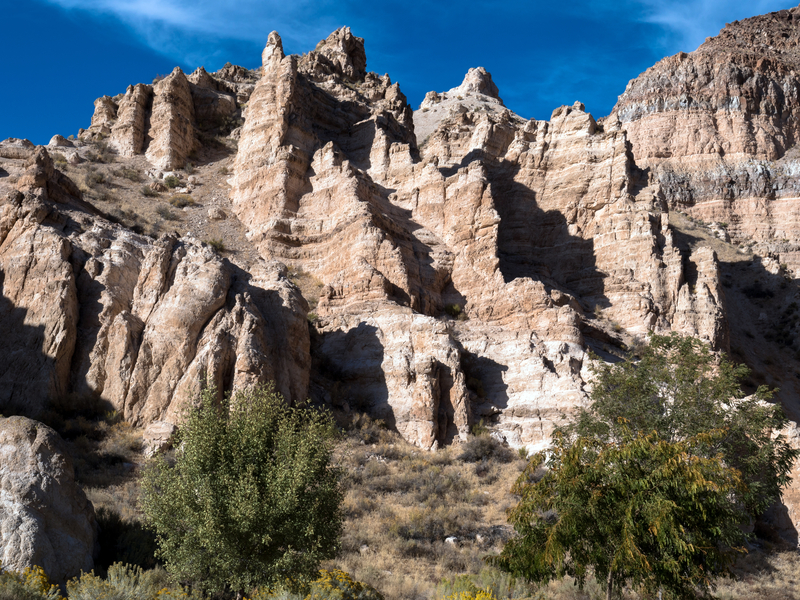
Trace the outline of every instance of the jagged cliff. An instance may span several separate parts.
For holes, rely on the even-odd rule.
[[[285,56],[278,33],[270,34],[259,73],[231,66],[211,75],[201,68],[187,78],[179,69],[153,85],[132,85],[122,97],[97,99],[91,125],[74,143],[60,139],[51,144],[72,163],[80,163],[92,143],[102,139],[122,161],[144,156],[156,181],[202,151],[210,130],[238,140],[228,170],[229,208],[258,258],[222,257],[190,236],[163,235],[155,240],[103,221],[45,152],[8,140],[4,154],[22,173],[4,205],[0,251],[7,326],[29,350],[15,353],[3,374],[6,405],[35,408],[53,395],[94,394],[110,401],[134,422],[176,421],[180,402],[208,376],[222,389],[274,378],[290,401],[310,395],[345,412],[366,411],[384,419],[424,449],[465,436],[474,422],[484,419],[513,445],[546,445],[551,428],[584,401],[589,349],[613,352],[648,331],[676,330],[700,336],[726,351],[730,341],[716,256],[709,248],[680,249],[675,242],[662,184],[637,165],[626,130],[614,121],[600,126],[581,104],[556,109],[550,121],[526,121],[505,108],[488,72],[472,68],[459,88],[429,95],[414,114],[396,83],[366,70],[365,43],[343,27],[305,56]],[[286,268],[317,281],[313,297],[304,298],[286,277]],[[305,327],[306,301],[315,306],[313,327]]]
[[[364,41],[342,27],[304,56],[286,56],[277,32],[270,35],[257,71],[228,65],[218,72],[173,73],[151,85],[137,84],[118,96],[97,99],[91,124],[74,142],[57,136],[45,150],[19,140],[0,142],[0,292],[0,326],[10,341],[0,349],[0,406],[34,415],[52,398],[91,394],[108,400],[135,424],[177,423],[183,401],[209,379],[223,390],[272,379],[290,402],[310,396],[342,413],[370,412],[425,449],[463,438],[479,419],[514,446],[544,447],[553,428],[586,400],[591,349],[609,361],[651,331],[677,331],[700,337],[757,369],[751,384],[768,383],[782,387],[780,399],[796,420],[800,406],[794,338],[798,291],[793,277],[800,241],[796,220],[798,102],[795,66],[799,8],[730,25],[693,53],[668,57],[630,83],[610,116],[596,121],[580,103],[556,108],[549,121],[525,120],[505,107],[489,72],[472,68],[457,89],[430,93],[414,112],[396,82],[368,71]],[[123,225],[132,213],[152,229]],[[110,152],[112,163],[98,166],[97,152]],[[167,183],[180,193],[167,201]],[[716,221],[701,227],[691,217]]]

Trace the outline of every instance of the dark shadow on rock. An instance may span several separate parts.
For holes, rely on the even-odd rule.
[[[437,430],[435,436],[436,441],[440,444],[450,445],[458,434],[458,428],[455,422],[455,408],[452,403],[450,395],[454,385],[454,375],[448,366],[437,361],[436,364],[439,376],[439,389],[440,395],[437,413]]]
[[[787,506],[781,501],[777,501],[772,505],[760,519],[755,522],[754,527],[754,533],[760,538],[775,544],[787,544],[792,548],[797,548],[798,542],[798,533],[793,523]]]
[[[498,250],[501,271],[506,282],[522,277],[540,280],[547,286],[555,285],[563,291],[603,306],[609,304],[604,292],[604,274],[597,269],[593,239],[585,239],[570,234],[567,219],[563,213],[557,210],[544,211],[539,207],[535,192],[514,179],[520,170],[520,165],[510,164],[490,169],[491,188],[495,206],[500,216],[498,236]]]
[[[508,387],[503,378],[503,374],[508,370],[508,366],[499,363],[487,357],[474,354],[461,348],[461,366],[465,376],[467,388],[473,393],[473,414],[478,418],[490,418],[496,413],[495,409],[503,410],[507,408],[509,397],[507,391]]]
[[[348,330],[339,330],[323,333],[312,330],[311,346],[312,366],[312,399],[327,404],[345,412],[363,412],[381,420],[392,429],[397,429],[394,412],[388,401],[389,397],[388,388],[383,370],[384,349],[375,326],[361,321],[358,326]]]
[[[460,169],[468,167],[473,161],[479,161],[486,164],[487,160],[486,153],[481,149],[473,149],[463,157],[461,161],[456,165],[448,167],[440,167],[438,170],[446,179],[458,173]]]
[[[18,415],[36,418],[46,409],[49,401],[57,389],[55,361],[44,353],[45,329],[43,325],[32,326],[25,323],[28,310],[22,307],[17,307],[4,293],[5,272],[0,269],[0,330],[3,334],[3,342],[0,346],[0,413],[4,416]]]
[[[72,254],[70,258],[75,276],[78,305],[78,316],[76,342],[75,349],[73,353],[71,369],[71,390],[79,394],[89,394],[97,391],[90,388],[86,380],[87,375],[91,367],[91,354],[96,344],[101,327],[100,317],[103,307],[100,300],[106,288],[97,278],[102,272],[104,265],[101,261],[95,261],[100,271],[93,276],[86,271],[86,263],[91,257],[79,248],[74,246]]]
[[[410,295],[404,292],[399,296],[400,304],[409,306],[418,312],[430,316],[438,316],[445,306],[441,295],[450,279],[449,273],[437,270],[433,256],[436,251],[432,246],[421,239],[414,233],[425,229],[413,219],[412,211],[395,205],[388,199],[396,190],[374,184],[377,190],[372,207],[373,218],[377,226],[390,235],[393,243],[400,253],[404,267],[411,281],[418,280],[419,284],[410,290]],[[444,243],[437,239],[431,231],[424,231],[427,237],[444,247]]]
[[[116,511],[102,507],[97,510],[96,515],[98,526],[98,544],[99,548],[95,561],[95,565],[101,573],[106,572],[111,565],[117,562],[138,566],[144,569],[151,569],[163,563],[155,558],[157,543],[155,532],[139,522],[123,519]]]

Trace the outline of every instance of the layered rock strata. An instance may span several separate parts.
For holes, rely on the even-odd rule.
[[[717,37],[710,38],[695,51],[665,58],[629,83],[606,123],[619,122],[628,134],[637,164],[657,179],[671,207],[685,210],[707,222],[724,223],[734,243],[785,239],[796,244],[800,241],[796,203],[800,190],[797,175],[800,165],[795,147],[800,138],[800,27],[800,7],[728,24]],[[795,251],[775,251],[776,259],[800,270]]]
[[[217,73],[210,74],[201,67],[187,77],[177,66],[171,74],[149,85],[141,84],[129,86],[125,93],[114,97],[104,96],[95,100],[95,110],[89,128],[80,132],[79,139],[86,141],[105,140],[120,156],[127,157],[144,154],[155,167],[167,171],[183,168],[200,144],[199,138],[204,132],[226,133],[235,127],[254,87],[254,75],[245,69],[228,64]]]
[[[89,210],[41,152],[4,207],[4,241],[0,255],[13,307],[30,311],[46,342],[28,380],[44,394],[95,393],[109,400],[135,422],[175,421],[175,401],[208,377],[221,388],[274,378],[292,400],[305,396],[313,360],[312,394],[345,410],[367,410],[389,421],[412,442],[427,448],[465,436],[473,423],[484,417],[514,445],[544,445],[554,424],[585,400],[589,347],[600,351],[647,332],[675,330],[707,339],[715,348],[729,350],[726,299],[718,257],[712,249],[691,244],[672,226],[678,166],[713,146],[683,135],[675,123],[699,118],[690,128],[707,131],[702,111],[714,109],[718,142],[740,126],[719,120],[734,105],[715,97],[714,77],[740,80],[741,90],[764,101],[747,103],[750,130],[771,132],[772,146],[758,133],[720,145],[725,156],[752,154],[765,162],[793,139],[793,99],[782,99],[780,122],[771,111],[780,95],[758,96],[757,74],[701,66],[722,52],[715,44],[660,68],[675,88],[691,84],[710,96],[684,115],[680,98],[666,101],[652,73],[631,84],[613,115],[598,124],[580,103],[557,108],[549,121],[527,121],[507,109],[485,68],[471,69],[456,89],[428,94],[416,114],[390,77],[368,72],[363,41],[342,27],[305,56],[286,56],[278,33],[270,34],[259,73],[228,65],[213,75],[201,68],[187,77],[178,69],[155,84],[131,86],[124,96],[99,99],[85,140],[105,137],[122,159],[140,154],[166,169],[183,164],[207,127],[219,132],[243,119],[231,175],[231,211],[263,260],[245,273],[190,237],[165,236],[154,241],[103,223],[95,235],[77,231],[63,210]],[[281,264],[316,281],[311,338],[302,317],[306,309]],[[38,271],[61,286],[44,307],[35,289]],[[47,263],[27,265],[20,257],[39,235]],[[25,385],[18,383],[6,401],[26,404]],[[735,34],[726,44],[736,56],[748,54]],[[8,143],[6,153],[33,153],[24,143]],[[672,115],[663,127],[653,120]],[[65,155],[80,154],[59,144]],[[792,12],[771,19],[795,19]],[[53,229],[51,219],[68,223]]]

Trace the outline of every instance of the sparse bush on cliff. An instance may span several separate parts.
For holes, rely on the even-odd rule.
[[[209,592],[231,590],[241,598],[246,590],[313,579],[322,559],[332,558],[338,548],[342,525],[340,472],[330,464],[335,429],[329,416],[311,408],[287,407],[282,397],[269,386],[240,391],[218,403],[215,389],[204,390],[178,434],[176,461],[172,466],[162,458],[153,459],[143,478],[143,508],[158,537],[158,555],[165,561],[167,570]]]
[[[217,238],[213,238],[205,241],[208,245],[218,253],[222,253],[226,251],[226,247],[222,239]]]
[[[498,462],[505,463],[510,462],[515,459],[515,453],[497,440],[493,438],[487,433],[482,433],[481,435],[473,436],[462,446],[462,451],[458,458],[465,462],[477,462],[488,459]]]

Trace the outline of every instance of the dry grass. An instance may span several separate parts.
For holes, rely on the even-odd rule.
[[[194,206],[196,203],[192,196],[188,194],[175,194],[169,199],[169,203],[173,206],[177,208],[183,208],[189,206]]]
[[[498,553],[512,532],[506,521],[506,510],[518,502],[509,490],[527,462],[483,433],[465,442],[434,452],[423,451],[405,442],[397,433],[387,430],[382,424],[362,415],[347,420],[347,431],[335,453],[335,461],[343,470],[345,523],[340,554],[322,567],[343,570],[378,589],[388,600],[440,599],[461,591],[490,588],[499,600],[599,600],[604,597],[602,587],[590,577],[582,591],[568,578],[542,586],[529,585],[487,566],[483,557]],[[80,481],[96,510],[101,528],[101,558],[97,565],[102,572],[117,559],[147,568],[156,567],[154,534],[141,524],[143,515],[139,507],[141,451],[141,431],[120,420],[119,415],[95,399],[70,398],[71,411],[54,411],[50,420],[67,441]],[[770,554],[758,549],[742,559],[737,566],[738,580],[720,580],[717,596],[725,600],[780,600],[800,597],[795,591],[800,577],[800,557],[795,553]],[[626,600],[645,599],[628,589],[623,596]]]
[[[795,551],[790,552],[770,553],[755,549],[738,562],[736,568],[737,580],[721,580],[718,585],[716,596],[722,600],[795,600],[800,598],[800,555]]]
[[[508,490],[526,463],[513,453],[506,454],[507,462],[491,460],[490,455],[500,452],[495,448],[496,442],[480,442],[487,454],[486,460],[461,459],[465,446],[455,446],[434,452],[426,452],[408,444],[397,434],[383,429],[380,424],[361,416],[337,452],[337,460],[346,472],[344,481],[346,520],[340,555],[327,567],[340,568],[381,591],[388,599],[432,598],[441,579],[486,571],[484,556],[498,551],[511,532],[505,521],[505,510],[517,502]],[[451,535],[458,539],[446,541]]]
[[[289,274],[290,280],[300,289],[301,293],[308,303],[310,310],[315,309],[319,301],[320,295],[324,286],[322,282],[312,274],[299,267],[290,269]]]
[[[720,239],[712,234],[706,225],[679,211],[671,211],[669,215],[670,223],[673,227],[691,239],[691,247],[710,246],[716,253],[720,262],[733,263],[750,263],[753,259],[753,254],[748,250],[740,249],[733,244]]]

